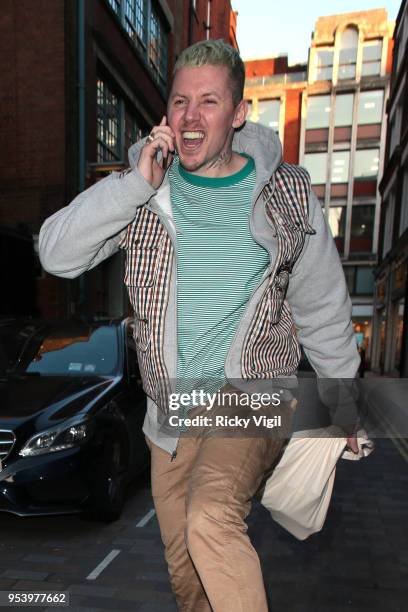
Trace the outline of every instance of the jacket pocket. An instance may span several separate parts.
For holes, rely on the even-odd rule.
[[[137,349],[145,353],[148,349],[150,344],[151,338],[151,334],[149,322],[146,318],[140,318],[135,314],[134,338]]]
[[[138,245],[135,245],[128,249],[126,253],[125,274],[124,281],[126,285],[138,287],[149,287],[153,286],[155,279],[158,257],[158,246],[147,247]]]

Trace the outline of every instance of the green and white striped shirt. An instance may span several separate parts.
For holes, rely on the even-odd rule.
[[[207,392],[216,392],[225,382],[224,366],[226,357],[235,333],[251,293],[259,282],[269,262],[268,252],[252,238],[249,226],[251,203],[256,177],[254,161],[249,156],[246,165],[238,172],[228,177],[216,178],[201,177],[184,171],[177,157],[170,168],[170,183],[173,214],[177,230],[177,310],[178,332],[178,358],[177,379],[183,391],[189,392],[193,389],[203,389]]]

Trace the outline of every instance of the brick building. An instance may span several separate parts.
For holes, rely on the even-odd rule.
[[[18,0],[3,0],[0,16],[0,67],[2,82],[0,103],[2,144],[0,156],[0,249],[7,248],[11,236],[27,248],[27,239],[35,242],[40,226],[45,218],[71,201],[76,194],[113,169],[126,167],[128,146],[150,130],[161,118],[165,112],[169,82],[176,57],[188,43],[211,37],[235,41],[236,17],[228,0]],[[45,274],[37,265],[36,296],[30,294],[25,301],[27,314],[38,311],[49,318],[80,312],[120,315],[127,310],[127,298],[121,283],[123,260],[118,254],[73,282]],[[13,314],[11,303],[3,314]]]
[[[287,67],[287,58],[282,57],[247,63],[248,78],[245,93],[246,97],[251,103],[251,118],[275,127],[283,143],[283,153],[286,161],[298,162],[309,170],[313,186],[328,220],[341,257],[353,304],[353,319],[356,330],[362,335],[369,355],[371,348],[374,279],[373,272],[377,260],[381,201],[378,185],[382,172],[386,140],[385,108],[388,96],[391,67],[393,25],[383,9],[321,17],[317,20],[313,33],[307,66]]]
[[[289,163],[299,163],[302,96],[307,80],[307,63],[288,66],[288,59],[286,55],[276,57],[250,60],[245,62],[246,66],[246,74],[245,97],[249,102],[250,106],[249,117],[252,121],[260,122],[273,128],[278,133],[283,146],[283,158]]]
[[[394,36],[394,48],[390,95],[387,107],[387,146],[384,173],[380,186],[382,201],[380,231],[379,265],[376,270],[375,297],[373,327],[373,344],[372,365],[374,369],[389,375],[408,377],[408,310],[406,306],[408,298],[407,268],[408,264],[408,45],[408,1],[404,0],[397,17]]]
[[[238,49],[236,35],[237,13],[233,11],[229,0],[184,0],[184,25],[182,35],[182,42],[183,48],[199,40],[212,39],[223,39]]]

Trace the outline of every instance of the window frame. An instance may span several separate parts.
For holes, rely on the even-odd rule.
[[[381,68],[382,56],[384,40],[382,37],[378,39],[369,40],[363,42],[362,55],[361,72],[361,76],[364,77],[381,76]],[[374,46],[373,42],[374,43],[380,43],[380,48],[379,57],[374,59],[364,59],[364,54],[365,50],[373,46]],[[372,65],[374,64],[378,64],[378,71],[374,72],[369,72],[365,74],[364,71],[364,67]]]
[[[97,127],[97,162],[112,161],[120,161],[121,157],[121,118],[120,101],[119,97],[113,89],[108,81],[98,75],[96,85],[97,96],[96,101]],[[117,131],[116,136],[116,145],[114,148],[105,138],[112,133],[110,130],[110,123],[115,119]],[[115,98],[116,114],[115,118],[107,112],[109,104],[109,98]],[[100,104],[100,95],[103,99],[103,105]],[[100,135],[100,127],[102,127],[102,135]],[[102,109],[102,113],[100,115],[100,109]],[[100,156],[100,151],[104,152]]]
[[[105,75],[103,71],[97,73],[96,88],[96,111],[97,115],[96,132],[96,163],[117,162],[122,162],[126,159],[128,147],[144,136],[148,131],[147,126],[137,113],[119,92],[117,87]],[[118,142],[116,151],[111,148],[108,143],[104,142],[99,136],[98,87],[98,83],[103,83],[105,88],[109,90],[112,95],[114,95],[117,101],[117,123],[118,127],[117,140]],[[131,119],[133,122],[132,130],[127,130]],[[109,155],[105,155],[106,151]]]
[[[384,89],[369,89],[365,90],[361,90],[359,94],[357,113],[357,126],[364,125],[382,124],[383,111],[384,107]],[[380,116],[378,121],[370,121],[364,120],[364,109],[362,109],[362,105],[364,102],[365,97],[370,94],[377,93],[381,92],[382,96]]]
[[[334,61],[334,47],[315,47],[314,57],[313,76],[313,81],[332,81],[333,77]],[[331,57],[331,63],[323,64],[319,67],[318,62],[319,52],[328,53]],[[326,70],[331,68],[330,72],[330,76],[326,78],[322,78],[318,76],[318,72],[322,70]]]
[[[351,80],[355,80],[357,75],[357,62],[358,58],[359,36],[359,32],[357,28],[353,25],[348,25],[341,33],[339,42],[338,47],[337,81]],[[347,34],[352,32],[356,37],[356,47],[342,47],[342,41]],[[342,53],[350,50],[355,50],[354,58],[353,61],[348,60],[344,61],[342,59]],[[342,77],[342,67],[354,67],[352,76],[348,75]]]
[[[167,90],[168,80],[169,38],[169,25],[162,12],[159,4],[153,0],[105,0],[108,5],[118,18],[124,31],[135,48],[140,53],[145,64],[149,69],[158,85],[162,88],[164,92]],[[156,63],[152,57],[152,18],[158,25],[157,30],[159,33],[158,42],[153,48],[157,49],[158,63]]]
[[[355,181],[377,181],[378,179],[379,168],[380,160],[380,146],[375,147],[356,149],[354,156],[353,179]],[[378,160],[378,166],[376,174],[362,175],[356,175],[357,163],[358,157],[363,153],[373,152],[376,151]]]

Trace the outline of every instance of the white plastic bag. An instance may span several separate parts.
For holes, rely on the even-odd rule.
[[[322,529],[327,513],[332,493],[337,461],[342,456],[347,442],[346,438],[339,435],[339,428],[333,427],[295,433],[290,440],[279,463],[266,483],[261,502],[268,509],[275,520],[297,538],[303,540]],[[358,459],[371,453],[373,445],[364,432],[360,430],[358,437],[360,453],[355,455],[350,451],[345,452],[345,458]]]

